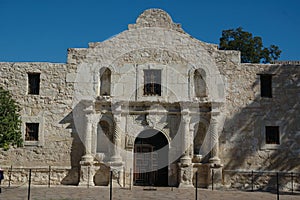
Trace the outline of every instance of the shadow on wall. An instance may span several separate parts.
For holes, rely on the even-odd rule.
[[[245,94],[231,94],[232,97],[239,95],[239,98],[231,99],[233,106],[240,107],[241,101],[252,103],[243,105],[243,109],[237,110],[232,118],[227,118],[220,140],[220,151],[225,164],[224,168],[225,180],[225,184],[229,184],[233,186],[239,182],[241,178],[236,178],[239,174],[232,172],[226,174],[226,170],[265,171],[300,172],[300,118],[299,114],[300,110],[300,91],[299,87],[300,83],[300,66],[286,66],[282,67],[270,65],[267,71],[256,71],[256,74],[272,74],[272,98],[260,97],[260,93],[254,98],[246,94],[249,91],[259,91],[260,87],[260,76],[257,75],[255,83],[249,83],[254,77],[243,77],[243,79],[234,78],[238,87],[245,89]],[[266,140],[266,126],[274,126],[279,128],[279,144],[269,144]],[[263,181],[261,177],[257,176],[254,181],[259,185],[260,189],[267,189],[274,186],[274,181],[276,184],[276,176],[266,177]],[[281,185],[290,184],[288,179],[281,179]],[[256,70],[261,70],[258,66]]]
[[[70,156],[71,164],[71,168],[68,173],[66,177],[65,176],[61,182],[61,184],[66,185],[78,185],[79,181],[80,164],[79,163],[84,153],[84,146],[78,133],[76,129],[74,118],[74,110],[82,109],[82,107],[79,103],[73,110],[73,112],[69,113],[65,118],[60,121],[60,124],[69,124],[66,128],[72,130],[71,135],[73,139],[72,143]]]

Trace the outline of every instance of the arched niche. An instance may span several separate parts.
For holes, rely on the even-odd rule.
[[[105,67],[103,67],[102,69],[101,67],[100,74],[100,96],[110,96],[111,94],[111,70],[109,68]]]
[[[206,78],[206,74],[204,70],[202,69],[196,69],[194,72],[194,91],[195,97],[207,97],[207,89]]]
[[[109,158],[112,152],[111,151],[111,150],[113,146],[113,128],[112,123],[109,123],[109,121],[102,118],[98,124],[97,135],[97,148],[96,152],[99,153],[104,153],[106,158]]]

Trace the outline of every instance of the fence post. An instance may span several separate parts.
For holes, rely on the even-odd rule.
[[[291,180],[292,184],[291,182],[292,195],[294,190],[293,183],[293,172],[291,172]]]
[[[112,200],[112,182],[113,184],[112,179],[113,173],[114,172],[110,171],[110,200]]]
[[[89,184],[90,176],[90,166],[88,166],[88,179],[87,188],[89,188]]]
[[[277,171],[277,200],[279,200],[279,173]]]
[[[211,177],[212,181],[212,190],[214,190],[214,169],[212,169],[212,173]]]
[[[130,168],[130,190],[132,190],[132,168]]]
[[[126,170],[124,166],[123,168],[123,188],[127,187],[126,186],[126,171],[124,170]]]
[[[49,166],[49,170],[48,179],[48,188],[50,188],[51,178],[51,166]]]
[[[8,187],[10,187],[11,183],[12,169],[13,168],[11,164],[9,176],[9,183]]]
[[[195,191],[195,200],[197,200],[197,193],[198,179],[198,172],[196,172],[196,178]]]
[[[28,189],[28,200],[30,200],[30,193],[31,179],[31,169],[29,169],[29,176]]]
[[[252,169],[251,174],[251,190],[253,193],[254,189],[254,173]]]

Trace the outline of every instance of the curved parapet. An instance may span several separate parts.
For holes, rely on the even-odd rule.
[[[181,32],[185,32],[182,29],[180,24],[174,23],[170,15],[163,10],[159,9],[147,9],[149,10],[145,10],[138,18],[137,17],[136,24],[130,24],[128,27],[129,30],[134,29],[148,27],[158,27],[170,29]]]

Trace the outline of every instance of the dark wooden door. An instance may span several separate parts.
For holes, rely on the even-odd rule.
[[[153,151],[154,147],[152,145],[148,144],[136,144],[134,150],[135,154],[134,159],[134,181],[135,185],[154,185],[156,181],[157,177],[157,153]]]

